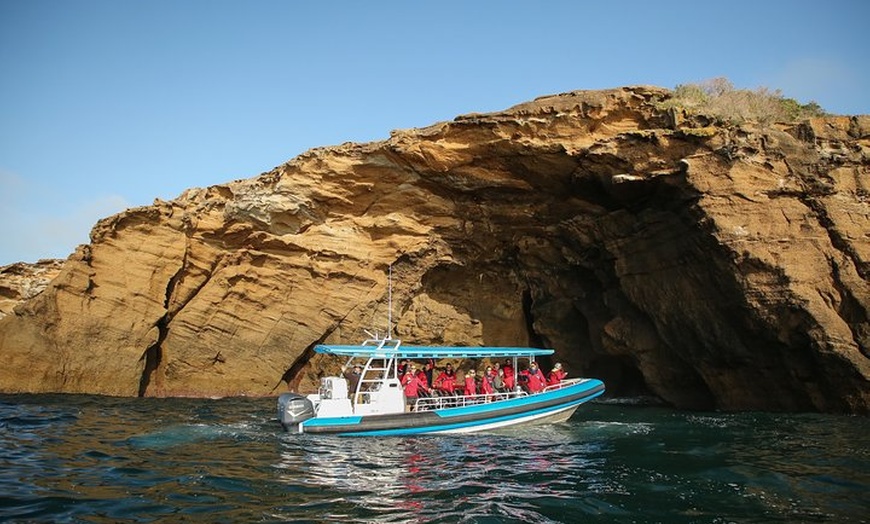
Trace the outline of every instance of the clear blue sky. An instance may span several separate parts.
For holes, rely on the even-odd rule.
[[[802,102],[815,101],[831,112],[845,114],[870,113],[870,1],[624,1],[416,1],[0,0],[0,264],[66,256],[83,243],[96,220],[129,207],[175,197],[184,190],[258,175],[313,147],[388,138],[390,130],[424,126],[467,113],[499,110],[544,94],[636,84],[667,86],[725,76],[741,88],[770,87]]]

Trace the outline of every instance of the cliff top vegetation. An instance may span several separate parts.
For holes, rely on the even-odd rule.
[[[736,88],[727,78],[720,77],[696,83],[680,84],[674,89],[672,97],[661,104],[662,108],[679,108],[691,113],[708,115],[723,123],[738,123],[754,121],[764,124],[779,122],[789,123],[807,118],[826,115],[825,111],[814,100],[804,105],[794,99],[784,97],[779,89],[773,91],[763,86],[753,90]]]

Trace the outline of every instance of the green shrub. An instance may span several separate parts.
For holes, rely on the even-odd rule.
[[[827,113],[815,102],[801,104],[792,98],[784,98],[779,90],[773,91],[763,87],[752,90],[734,88],[733,84],[725,78],[720,77],[695,84],[681,84],[675,88],[671,98],[659,105],[663,109],[676,108],[683,109],[690,113],[707,115],[721,122],[734,123],[753,121],[762,123],[783,122],[792,122],[814,116],[821,116]]]

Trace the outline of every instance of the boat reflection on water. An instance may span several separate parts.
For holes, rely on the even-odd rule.
[[[398,446],[396,442],[390,439],[362,442],[358,439],[346,439],[335,437],[321,437],[316,440],[296,437],[301,446],[292,446],[282,452],[280,468],[287,470],[286,480],[293,483],[300,482],[320,487],[326,486],[345,492],[367,491],[377,486],[379,494],[388,494],[396,490],[404,492],[409,488],[403,479],[406,475],[405,466],[410,460],[407,444]]]
[[[523,501],[535,499],[538,506],[543,498],[551,498],[554,504],[559,500],[582,495],[574,487],[582,488],[583,493],[600,488],[613,492],[602,474],[603,462],[594,443],[580,443],[567,427],[552,425],[543,430],[539,427],[512,430],[510,434],[363,439],[320,436],[291,435],[282,439],[285,447],[281,454],[281,463],[274,465],[282,471],[280,478],[295,492],[306,491],[305,508],[309,517],[312,505],[322,505],[324,518],[338,518],[350,512],[360,518],[360,510],[369,511],[372,518],[407,520],[411,511],[415,520],[457,521],[469,513],[508,516],[514,519],[540,520],[540,508],[525,511]],[[293,518],[295,513],[281,513],[281,518]]]

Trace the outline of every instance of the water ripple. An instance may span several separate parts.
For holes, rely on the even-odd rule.
[[[687,414],[656,407],[621,404],[590,405],[565,424],[493,434],[371,439],[286,434],[276,429],[273,400],[226,399],[222,400],[115,399],[81,396],[0,396],[0,520],[72,522],[175,522],[180,520],[285,522],[533,522],[865,522],[870,510],[865,494],[870,486],[870,424],[866,418],[795,415],[739,414]]]

